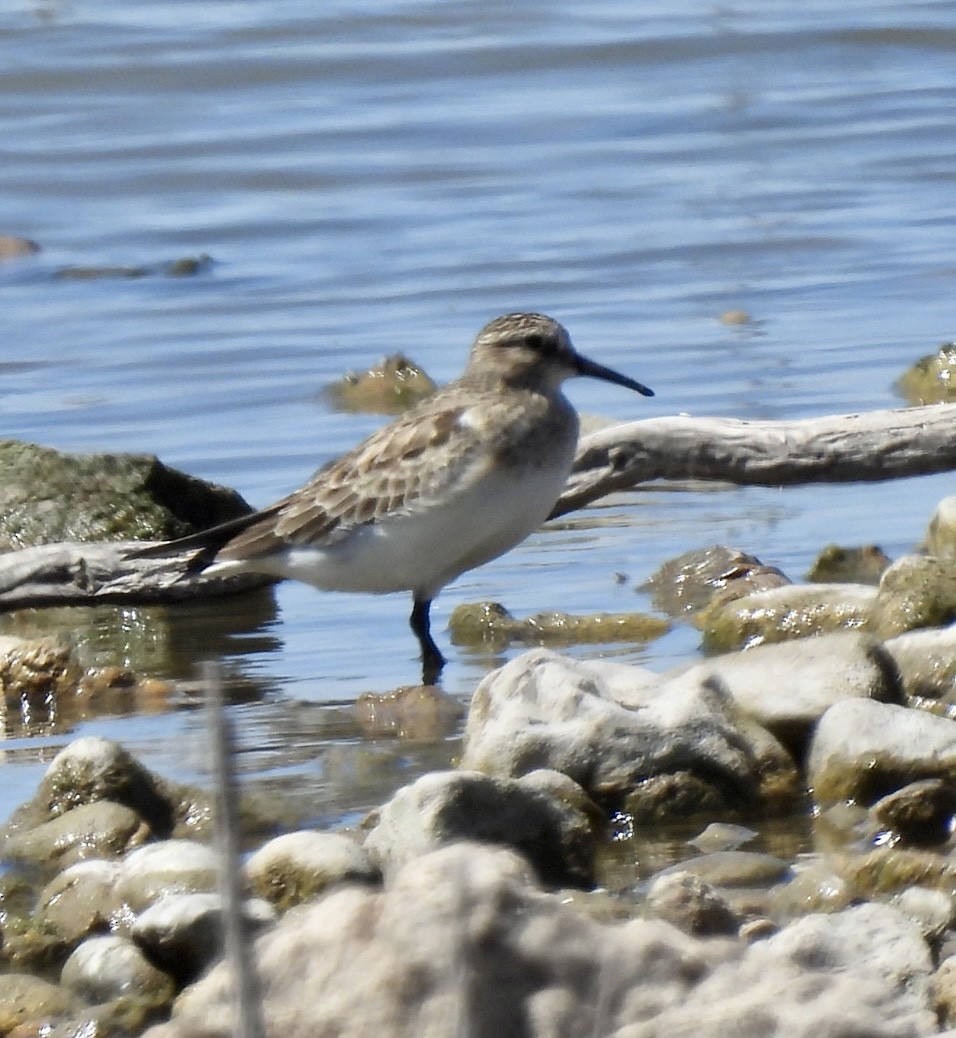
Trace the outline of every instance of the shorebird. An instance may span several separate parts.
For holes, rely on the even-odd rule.
[[[251,572],[303,581],[320,589],[377,593],[411,591],[413,602],[409,623],[420,644],[424,684],[434,684],[445,662],[430,632],[430,606],[439,591],[461,574],[506,552],[535,530],[549,515],[569,475],[578,435],[578,416],[560,388],[567,378],[588,375],[652,397],[648,387],[577,353],[565,328],[552,318],[537,313],[513,313],[491,320],[475,338],[464,374],[343,455],[320,468],[304,486],[264,509],[191,536],[145,549],[140,556],[197,547],[189,570],[222,577]]]

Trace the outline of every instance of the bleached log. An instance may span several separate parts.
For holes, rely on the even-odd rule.
[[[567,486],[551,516],[568,513],[617,490],[628,489],[653,480],[687,481],[692,480],[721,481],[741,485],[785,486],[818,482],[872,482],[956,470],[956,404],[935,405],[790,421],[748,421],[680,416],[656,418],[611,426],[582,438]]]
[[[195,549],[159,558],[127,558],[127,554],[143,547],[143,542],[66,542],[30,547],[0,555],[0,610],[50,605],[91,604],[126,601],[167,601],[224,593],[270,583],[270,578],[253,575],[233,577],[226,580],[188,573],[188,563]]]

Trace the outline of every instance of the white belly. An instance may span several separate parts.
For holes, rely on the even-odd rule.
[[[560,464],[516,472],[506,469],[493,470],[471,487],[445,502],[433,502],[410,514],[385,519],[356,528],[330,545],[319,547],[294,546],[277,555],[238,562],[226,561],[214,564],[206,572],[221,575],[252,570],[308,583],[321,589],[378,593],[413,590],[420,598],[431,599],[445,585],[465,571],[499,556],[520,542],[546,519],[566,482],[566,467]]]

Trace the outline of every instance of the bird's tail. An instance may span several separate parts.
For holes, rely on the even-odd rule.
[[[149,558],[184,555],[195,549],[195,553],[186,566],[186,573],[199,573],[213,562],[218,552],[235,536],[262,520],[265,513],[261,511],[248,513],[210,528],[173,540],[152,543],[126,553],[126,558]]]

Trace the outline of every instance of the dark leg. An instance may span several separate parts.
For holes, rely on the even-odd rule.
[[[430,633],[430,618],[429,614],[431,601],[414,598],[410,620],[410,627],[418,639],[421,649],[422,671],[422,684],[431,685],[435,683],[444,665],[445,661]]]

